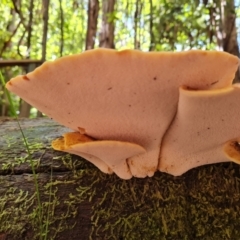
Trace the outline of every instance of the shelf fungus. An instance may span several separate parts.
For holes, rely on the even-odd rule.
[[[201,165],[225,161],[240,162],[239,142],[240,138],[240,86],[231,84],[239,63],[238,58],[224,52],[195,50],[175,53],[165,52],[143,52],[132,50],[118,51],[106,49],[95,49],[79,54],[63,57],[52,62],[47,62],[30,73],[12,79],[6,84],[7,89],[18,95],[27,102],[58,122],[74,131],[66,134],[52,143],[54,149],[79,155],[96,165],[100,170],[106,173],[116,173],[120,178],[129,179],[133,176],[142,178],[147,176],[151,177],[158,169],[174,175],[179,175],[190,169]]]
[[[220,162],[224,162],[230,160],[240,164],[240,84],[234,84],[233,86],[225,89],[197,91],[180,88],[179,100],[177,113],[171,125],[163,139],[162,144],[159,165],[159,170],[170,173],[174,175],[180,175],[192,168],[202,165]]]

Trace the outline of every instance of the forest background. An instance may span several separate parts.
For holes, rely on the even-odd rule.
[[[180,51],[192,49],[213,50],[220,50],[228,52],[239,57],[240,29],[240,0],[0,0],[0,69],[6,80],[18,74],[23,74],[32,70],[46,60],[53,60],[61,56],[78,53],[86,50],[100,47],[109,48],[114,48],[118,50],[129,49],[138,49],[144,51]],[[42,116],[39,112],[17,97],[13,96],[15,106],[20,117],[31,117]],[[3,87],[0,82],[0,117],[11,116],[7,99]],[[240,81],[239,70],[235,78],[235,82]]]

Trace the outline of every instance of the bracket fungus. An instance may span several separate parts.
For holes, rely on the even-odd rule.
[[[225,162],[231,160],[240,164],[240,147],[237,146],[240,139],[240,84],[234,84],[233,86],[225,89],[199,91],[189,90],[185,88],[180,88],[180,93],[177,114],[162,142],[162,147],[159,164],[159,170],[175,175],[180,175],[192,168],[202,165],[220,162]]]
[[[47,115],[75,132],[66,134],[52,143],[53,148],[82,156],[94,164],[102,171],[106,173],[115,172],[120,178],[128,179],[133,176],[140,177],[152,176],[157,169],[177,175],[193,167],[208,163],[235,159],[237,153],[232,151],[231,144],[226,145],[231,149],[225,150],[225,155],[220,155],[220,148],[227,148],[224,143],[240,136],[240,127],[238,123],[240,119],[240,111],[233,102],[239,98],[239,86],[231,86],[239,62],[238,58],[224,52],[195,50],[175,53],[165,52],[143,52],[132,50],[118,51],[106,49],[95,49],[79,54],[63,57],[52,62],[47,62],[30,73],[12,79],[6,84],[7,89],[16,94]],[[208,139],[200,140],[193,136],[198,130]],[[224,125],[216,116],[220,115],[226,121]],[[175,134],[180,144],[174,144]],[[209,130],[203,127],[212,126],[211,134]],[[210,143],[203,145],[197,145],[205,141]],[[187,146],[188,143],[197,147]],[[222,102],[225,107],[220,107]],[[180,88],[186,85],[186,89]],[[213,138],[212,134],[218,134]],[[230,110],[233,104],[234,108]]]
[[[74,154],[79,155],[91,162],[96,166],[103,172],[111,174],[113,171],[121,178],[126,179],[131,178],[131,174],[128,167],[126,162],[126,158],[139,154],[145,153],[146,151],[144,148],[136,144],[127,142],[119,141],[104,140],[100,141],[95,141],[91,138],[77,132],[72,133],[68,133],[64,134],[64,138],[60,138],[53,141],[52,145],[54,149],[68,152]],[[104,161],[100,160],[104,158]]]

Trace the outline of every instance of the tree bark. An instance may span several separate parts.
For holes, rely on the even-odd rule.
[[[30,1],[29,12],[29,18],[27,28],[28,26],[27,30],[28,34],[27,32],[27,47],[26,58],[29,59],[30,59],[31,53],[31,43],[32,33],[33,19],[34,5],[34,1],[32,0]]]
[[[51,141],[69,130],[46,118],[39,119],[21,119],[20,124],[27,140],[32,157],[28,157],[17,122],[9,119],[0,119],[0,239],[18,240],[25,239],[40,239],[40,223],[49,222],[47,239],[78,239],[82,240],[89,239],[116,239],[120,240],[137,239],[151,240],[156,239],[238,239],[240,232],[240,166],[232,163],[210,165],[194,169],[179,177],[173,177],[167,174],[158,172],[151,178],[140,179],[122,180],[114,175],[107,175],[102,173],[91,164],[79,157],[55,151],[51,147]],[[39,214],[33,173],[30,160],[34,163],[36,172],[43,215]]]
[[[220,43],[221,41],[221,46],[223,49],[225,51],[238,57],[240,57],[238,42],[237,38],[236,17],[236,12],[234,2],[234,0],[227,0],[225,1],[221,1],[222,12],[221,21],[222,26],[220,26],[221,31],[222,29],[221,35],[222,37]],[[240,73],[239,68],[235,76],[234,83],[239,82],[240,82]]]
[[[19,117],[26,117],[26,118],[30,117],[30,113],[32,106],[28,103],[23,100],[20,100],[20,110]],[[28,65],[27,66],[26,72],[28,72],[26,73],[33,71],[37,66],[34,64],[30,64]]]
[[[47,42],[48,27],[49,11],[49,0],[42,0],[42,7],[43,17],[42,15],[43,21],[43,27],[42,44],[42,61],[45,61],[46,60]]]
[[[100,35],[100,44],[99,46],[103,48],[115,48],[114,41],[114,17],[110,15],[114,14],[114,12],[115,0],[103,0],[102,3],[102,16],[103,14],[102,21],[102,25]]]
[[[99,7],[99,1],[97,0],[89,0],[88,3],[88,22],[86,40],[86,44],[85,49],[87,50],[92,49],[94,48],[96,36],[98,19]]]
[[[150,5],[150,9],[149,20],[149,28],[150,38],[150,42],[149,51],[153,51],[155,46],[155,40],[153,30],[153,10],[154,12],[153,7],[153,1],[151,0],[149,1]]]
[[[59,8],[60,14],[60,27],[61,35],[60,40],[61,38],[60,43],[60,54],[61,58],[63,56],[64,40],[64,13],[62,5],[62,0],[59,0],[59,2],[60,10]]]
[[[134,19],[134,49],[141,49],[141,45],[140,41],[141,42],[139,38],[140,37],[139,30],[139,26],[141,19],[141,14],[143,6],[143,4],[140,0],[136,0],[135,6]]]

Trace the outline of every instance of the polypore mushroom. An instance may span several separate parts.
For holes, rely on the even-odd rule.
[[[161,52],[151,52],[147,53],[133,50],[120,51],[101,49],[85,51],[84,53],[61,58],[53,62],[47,62],[32,72],[12,79],[7,83],[7,88],[55,120],[77,132],[83,133],[92,138],[99,140],[126,142],[140,146],[146,149],[146,153],[139,153],[131,157],[126,155],[126,165],[133,176],[140,177],[152,176],[158,167],[159,155],[162,137],[166,132],[176,113],[179,93],[178,88],[183,85],[196,89],[215,89],[229,87],[235,74],[238,64],[238,59],[230,54],[221,52],[193,51],[173,53]],[[100,161],[104,162],[102,170],[108,173],[107,166],[111,169],[107,160],[109,153],[112,157],[116,153],[104,145],[100,159],[96,157],[95,162]],[[88,156],[92,155],[89,147]],[[86,153],[81,155],[86,157]],[[113,171],[117,172],[116,167]]]
[[[239,105],[240,101],[240,84],[236,84],[231,87],[219,90],[197,91],[184,88],[180,88],[180,94],[177,114],[170,128],[164,137],[162,144],[159,166],[159,170],[175,175],[180,175],[193,168],[199,166],[214,163],[232,161],[236,162],[240,164],[240,109]]]
[[[120,178],[125,179],[131,179],[132,175],[127,165],[126,160],[128,158],[138,154],[144,153],[146,152],[144,148],[136,144],[127,142],[117,141],[105,141],[103,140],[97,141],[84,135],[77,132],[63,134],[65,138],[60,138],[53,141],[52,145],[54,149],[68,152],[74,154],[79,155],[90,161],[102,171],[111,174],[113,170]]]

